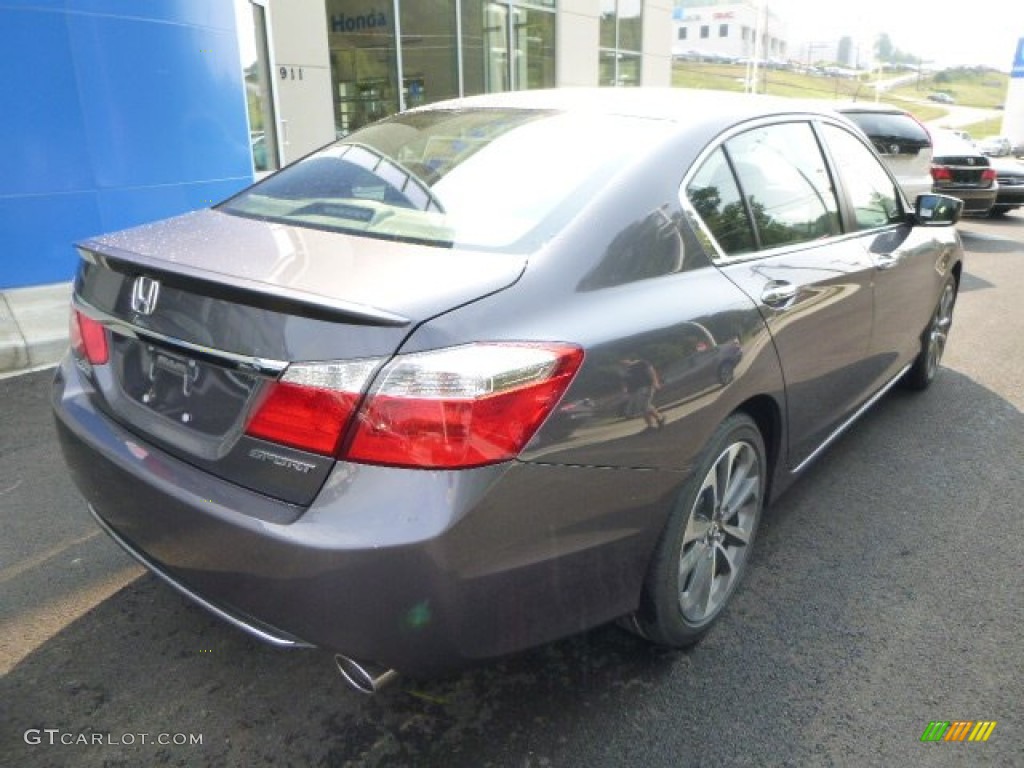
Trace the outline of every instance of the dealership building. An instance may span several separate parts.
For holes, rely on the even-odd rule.
[[[685,57],[691,54],[726,56],[732,58],[787,59],[790,55],[786,38],[787,32],[783,21],[763,3],[752,0],[680,0],[673,11],[671,43],[674,56]],[[758,50],[756,34],[759,27],[762,31],[760,48]]]
[[[250,114],[257,171],[270,170],[367,123],[410,107],[445,99],[481,93],[562,86],[670,86],[671,47],[668,35],[673,0],[371,0],[246,0],[240,3],[240,39],[248,90]]]
[[[0,168],[0,235],[6,245],[0,259],[0,325],[22,296],[11,291],[70,281],[77,264],[73,241],[207,206],[234,193],[261,175],[367,123],[416,105],[478,93],[559,86],[670,85],[672,0],[114,0],[23,0],[13,4],[0,2],[0,28],[5,31],[0,61],[8,75],[0,86],[5,110],[5,153]],[[5,339],[0,329],[0,368]]]

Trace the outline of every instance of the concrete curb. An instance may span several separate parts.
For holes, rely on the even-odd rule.
[[[56,364],[62,356],[68,345],[68,310],[73,283],[69,282],[28,288],[0,290],[0,377],[36,370]]]

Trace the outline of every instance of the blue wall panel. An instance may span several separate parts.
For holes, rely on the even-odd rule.
[[[78,95],[65,18],[62,14],[27,11],[5,11],[0,0],[0,107],[3,111],[0,133],[3,137],[0,159],[0,196],[85,189],[91,185],[91,162],[83,144],[84,121]]]
[[[82,103],[91,156],[101,161],[94,168],[97,183],[103,187],[170,183],[182,179],[223,178],[237,173],[249,163],[248,134],[240,81],[240,62],[234,33],[205,28],[95,16],[69,16],[69,34],[76,61],[89,61],[89,71],[78,70],[78,89]],[[223,105],[235,103],[239,109],[223,110]]]
[[[75,193],[0,197],[0,288],[25,286],[70,280],[78,260],[71,243],[88,234],[103,231],[101,219],[94,190]]]
[[[69,280],[78,262],[71,243],[84,237],[184,212],[228,196],[253,180],[244,96],[232,2],[223,0],[0,0],[0,100],[5,114],[0,126],[0,238],[0,289]]]
[[[96,196],[96,203],[105,232],[120,229],[163,216],[162,211],[180,212],[207,207],[232,195],[240,188],[236,180],[228,180],[146,187],[121,188],[99,191]]]

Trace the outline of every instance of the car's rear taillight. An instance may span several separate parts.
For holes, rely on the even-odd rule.
[[[384,368],[360,412],[345,457],[351,461],[396,466],[426,468],[468,468],[507,460],[517,456],[561,398],[583,360],[583,351],[577,347],[558,344],[480,343],[431,352],[398,356]]]
[[[77,308],[72,308],[70,313],[69,328],[70,344],[73,352],[77,357],[86,359],[90,363],[94,365],[102,365],[107,363],[109,358],[109,350],[105,328],[102,324],[82,313]]]
[[[245,432],[251,436],[356,462],[415,468],[467,468],[508,460],[520,452],[563,395],[584,358],[582,350],[570,345],[522,343],[483,343],[394,357],[376,376],[376,382],[356,414],[362,395],[381,362],[377,360],[293,365],[269,389],[255,409]],[[351,422],[351,438],[343,440]]]
[[[997,174],[994,168],[986,168],[982,173],[981,177],[982,181],[992,182],[996,180]]]
[[[369,380],[381,361],[371,359],[334,363],[291,365],[279,381],[274,382],[255,409],[246,428],[246,434],[311,452],[333,455]]]
[[[952,175],[949,167],[933,165],[931,168],[931,174],[934,182],[943,182],[952,180]]]

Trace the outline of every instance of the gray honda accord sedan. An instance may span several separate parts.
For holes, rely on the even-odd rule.
[[[833,440],[896,382],[924,390],[936,374],[952,319],[963,256],[955,225],[963,204],[931,193],[908,202],[861,132],[841,115],[748,95],[636,90],[519,92],[446,102],[398,114],[325,147],[212,208],[82,242],[71,316],[72,349],[57,371],[52,400],[66,462],[96,521],[114,540],[167,583],[230,623],[274,645],[330,648],[349,682],[371,691],[398,671],[427,674],[532,647],[615,619],[660,646],[683,647],[699,641],[722,613],[747,568],[762,511]]]

